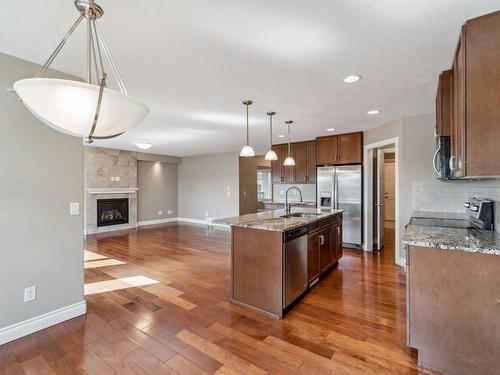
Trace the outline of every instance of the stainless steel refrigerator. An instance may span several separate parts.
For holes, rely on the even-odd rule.
[[[317,167],[317,207],[324,209],[341,209],[346,211],[343,214],[343,246],[352,248],[361,249],[362,243],[362,165],[346,165],[344,166],[321,166]]]

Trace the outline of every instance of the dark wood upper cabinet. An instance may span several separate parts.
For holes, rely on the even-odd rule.
[[[453,95],[453,70],[447,70],[440,74],[438,82],[438,87],[436,95],[436,131],[435,129],[436,136],[449,136],[451,131],[452,113],[453,105],[452,101]]]
[[[317,161],[317,165],[332,165],[337,164],[337,136],[328,136],[324,137],[318,137],[316,140]]]
[[[317,165],[359,164],[363,162],[363,132],[356,132],[354,133],[349,133],[316,138],[317,156]]]
[[[338,149],[337,164],[355,164],[363,162],[363,132],[357,132],[355,133],[341,134],[337,136],[338,138],[337,145]]]
[[[294,176],[294,182],[299,183],[307,183],[308,169],[307,171],[308,163],[307,142],[298,142],[292,144],[292,153],[295,161]]]
[[[316,151],[316,141],[308,141],[307,144],[307,182],[310,183],[315,183],[316,181],[316,168],[317,164],[316,160],[317,156]]]
[[[461,92],[461,101],[463,108],[459,108],[459,128],[463,125],[463,147],[462,151],[465,155],[464,175],[470,177],[493,176],[500,176],[500,151],[499,147],[500,131],[500,11],[468,21],[462,31],[461,46],[458,55],[459,67],[462,71]]]
[[[282,169],[283,160],[282,155],[282,145],[274,145],[273,144],[272,149],[276,154],[278,158],[276,161],[271,161],[271,166],[272,182],[274,183],[278,183],[282,182],[282,176],[283,178]]]
[[[446,135],[446,124],[448,113],[451,113],[450,141],[451,147],[450,169],[452,178],[474,178],[500,176],[500,152],[498,146],[500,133],[500,11],[469,20],[462,28],[460,38],[454,58],[451,76],[452,110],[448,112],[444,106],[446,89],[444,78],[440,79],[441,87],[441,98],[438,91],[437,102],[437,131],[441,128],[442,133]]]

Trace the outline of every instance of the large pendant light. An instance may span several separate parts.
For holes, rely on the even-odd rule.
[[[255,153],[252,147],[250,146],[249,141],[249,106],[253,104],[253,100],[245,100],[242,102],[246,107],[246,144],[242,149],[240,153],[241,158],[242,157],[254,157]]]
[[[268,152],[267,152],[265,156],[265,160],[270,161],[274,161],[278,159],[277,154],[272,149],[272,116],[276,114],[276,112],[272,111],[266,113],[269,116],[270,126],[270,148]]]
[[[295,162],[292,156],[291,155],[291,143],[290,138],[291,140],[290,130],[290,126],[293,122],[294,121],[289,120],[284,122],[287,124],[288,132],[288,151],[287,156],[284,161],[283,165],[286,166],[294,166],[295,164]]]
[[[80,14],[76,21],[43,66],[35,78],[23,79],[14,83],[15,90],[26,107],[38,118],[43,122],[59,131],[76,136],[83,137],[86,142],[92,143],[94,139],[106,139],[120,135],[143,120],[149,112],[148,108],[143,104],[129,97],[125,87],[97,21],[103,14],[103,9],[92,0],[76,0],[75,5]],[[86,58],[87,72],[86,83],[72,80],[60,79],[42,78],[68,39],[84,18],[87,25]],[[107,88],[107,73],[105,72],[101,50],[106,58],[118,84],[120,92]]]

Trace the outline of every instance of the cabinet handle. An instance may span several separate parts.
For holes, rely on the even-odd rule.
[[[325,239],[324,235],[321,235],[319,236],[320,240],[320,245],[324,245],[325,243]]]
[[[441,147],[441,145],[440,144],[436,151],[433,157],[433,167],[435,172],[439,177],[440,173],[440,172],[436,163],[438,154],[439,154]]]

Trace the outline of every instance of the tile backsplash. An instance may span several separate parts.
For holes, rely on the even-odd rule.
[[[285,196],[286,190],[292,186],[296,186],[302,191],[303,201],[306,202],[316,202],[316,184],[273,184],[273,201],[285,201]],[[289,194],[290,201],[299,201],[299,195],[296,190],[292,190]]]
[[[413,184],[412,205],[413,210],[439,212],[466,212],[463,203],[469,198],[475,196],[492,200],[494,203],[494,208],[495,230],[500,232],[500,180],[495,180],[483,180],[475,181],[471,180],[449,181],[437,181],[417,182]]]

